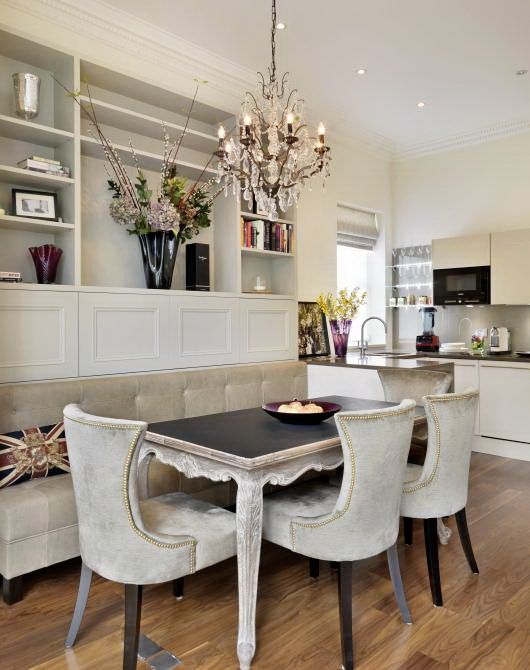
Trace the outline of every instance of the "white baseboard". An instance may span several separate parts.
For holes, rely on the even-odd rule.
[[[473,447],[473,451],[525,461],[530,461],[530,444],[526,443],[498,439],[480,436],[474,436]]]

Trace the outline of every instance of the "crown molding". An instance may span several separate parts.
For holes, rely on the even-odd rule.
[[[393,156],[393,161],[397,162],[401,162],[433,154],[455,150],[500,139],[509,136],[530,131],[530,119],[523,119],[516,121],[496,124],[476,130],[430,141],[397,148]]]

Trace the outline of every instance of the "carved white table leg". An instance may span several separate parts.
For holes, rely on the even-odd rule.
[[[249,670],[254,656],[256,644],[255,628],[257,588],[262,536],[263,498],[263,484],[258,473],[242,473],[238,480],[236,518],[238,561],[239,617],[239,626],[237,650],[241,670]]]

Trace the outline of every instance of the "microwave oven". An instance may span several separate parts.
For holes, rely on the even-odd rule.
[[[490,266],[443,269],[433,269],[433,301],[435,305],[461,305],[490,304]]]

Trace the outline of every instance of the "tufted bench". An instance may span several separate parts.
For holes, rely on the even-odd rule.
[[[254,365],[168,372],[0,385],[0,434],[34,426],[50,425],[61,420],[64,406],[70,403],[79,403],[84,410],[93,414],[125,419],[137,419],[153,422],[196,416],[259,406],[264,402],[307,396],[307,375],[305,363],[287,362]],[[71,478],[68,473],[47,478],[28,481],[0,490],[0,573],[3,578],[4,600],[10,604],[22,597],[22,576],[27,573],[79,555],[77,521]],[[152,495],[181,490],[218,505],[227,506],[235,502],[235,492],[233,483],[216,483],[203,479],[187,479],[175,470],[153,460],[149,470],[149,485]]]

